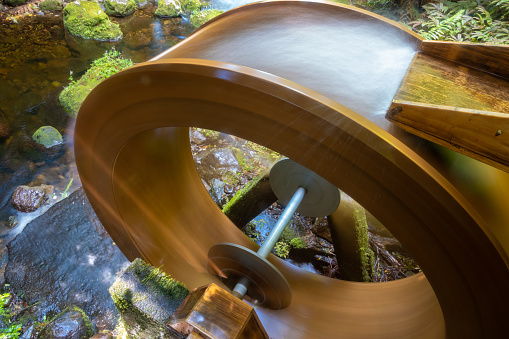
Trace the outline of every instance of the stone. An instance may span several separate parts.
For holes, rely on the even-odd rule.
[[[177,17],[182,15],[183,14],[183,10],[181,6],[181,4],[179,0],[158,0],[158,7],[156,11],[155,10],[155,15],[159,17]]]
[[[7,224],[7,227],[12,228],[16,227],[18,224],[18,219],[14,216],[9,216]]]
[[[181,0],[181,4],[183,11],[187,12],[188,13],[192,13],[196,12],[200,10],[202,6],[201,2],[198,0]]]
[[[106,333],[98,333],[94,335],[89,339],[113,339],[113,336],[110,335]]]
[[[85,339],[90,337],[94,334],[93,326],[88,317],[79,307],[72,306],[67,308],[50,321],[42,330],[37,337],[39,339]]]
[[[10,284],[11,291],[18,295],[24,294],[23,299],[29,305],[37,305],[39,315],[48,310],[58,313],[69,305],[76,305],[86,313],[98,331],[114,331],[119,315],[107,290],[130,263],[107,234],[88,201],[83,189],[79,188],[68,197],[56,203],[43,214],[26,225],[22,232],[7,246],[9,259],[5,271],[6,283]]]
[[[23,185],[16,187],[12,196],[12,202],[15,209],[21,212],[29,213],[35,211],[48,199],[48,195],[53,191],[53,186],[47,185],[43,185],[36,187],[30,187]]]
[[[6,122],[0,121],[0,139],[4,139],[9,137],[11,133],[11,129],[10,128]]]
[[[206,9],[192,14],[190,18],[190,23],[195,27],[199,27],[204,24],[204,23],[221,14],[223,11],[215,9]]]
[[[101,8],[99,4],[93,1],[72,2],[65,6],[63,13],[64,13],[64,25],[71,34],[87,39],[93,39],[103,41],[116,41],[122,38],[122,32],[118,24],[111,22],[106,14]]]
[[[193,143],[197,145],[200,145],[204,143],[207,139],[204,135],[197,130],[195,129],[190,129],[190,139],[191,143]]]
[[[63,9],[63,5],[61,1],[57,0],[44,0],[46,1],[42,1],[39,5],[39,9],[42,11],[58,11]]]
[[[329,243],[333,243],[330,229],[327,218],[325,217],[320,217],[322,218],[317,218],[312,228],[312,232],[317,236],[328,241]]]
[[[137,5],[135,0],[105,0],[104,2],[105,10],[106,14],[117,17],[125,17],[131,15],[134,11]]]
[[[2,1],[7,5],[10,6],[15,7],[23,5],[26,3],[27,3],[28,0],[6,0]]]
[[[144,338],[183,338],[180,334],[170,327],[166,325],[175,311],[187,296],[189,292],[183,285],[165,274],[160,270],[149,265],[140,259],[136,259],[131,264],[109,289],[111,296],[120,315],[128,337],[133,339]]]
[[[51,126],[42,126],[33,134],[32,139],[39,144],[43,145],[44,147],[49,148],[61,144],[63,140],[62,136],[58,130]]]

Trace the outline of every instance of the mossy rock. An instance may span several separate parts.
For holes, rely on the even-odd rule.
[[[83,310],[76,306],[69,306],[51,320],[42,330],[37,337],[39,339],[75,338],[90,338],[94,333],[94,328],[88,317]]]
[[[125,17],[131,15],[134,11],[138,3],[134,0],[105,0],[104,2],[106,14],[117,17]]]
[[[190,18],[190,23],[195,27],[199,27],[205,23],[206,22],[223,13],[223,11],[215,9],[207,9],[202,11],[192,14]]]
[[[179,0],[159,0],[158,3],[158,7],[156,11],[155,10],[155,15],[159,17],[177,17],[182,15],[183,11],[182,6]]]
[[[64,25],[71,34],[82,37],[86,39],[93,39],[103,41],[115,41],[122,38],[122,32],[120,29],[118,24],[111,22],[106,14],[101,8],[98,3],[91,1],[81,1],[80,3],[74,2],[69,4],[65,7],[63,12],[64,16]]]
[[[63,9],[63,3],[59,0],[45,0],[39,4],[39,9],[42,11],[58,11]]]
[[[3,0],[3,3],[9,6],[14,6],[12,7],[20,6],[26,4],[28,0]]]
[[[202,7],[202,5],[200,1],[198,0],[181,0],[181,6],[184,12],[193,13],[199,11]]]
[[[112,75],[120,71],[133,65],[133,62],[129,59],[124,59],[119,52],[114,49],[108,52],[105,52],[104,56],[94,61],[89,69],[78,81],[74,81],[61,92],[59,96],[59,100],[69,116],[76,117],[78,113],[80,106],[92,89],[96,87],[99,83]]]
[[[33,134],[32,139],[38,143],[48,148],[62,143],[63,141],[62,135],[58,131],[58,130],[51,126],[42,126]]]

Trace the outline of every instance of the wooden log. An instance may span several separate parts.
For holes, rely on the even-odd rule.
[[[386,118],[405,130],[419,136],[505,171],[509,173],[509,114],[465,109],[443,106],[401,101],[394,101],[386,116]]]
[[[507,78],[509,78],[509,45],[497,45],[479,44],[456,42],[434,41],[424,40],[421,45],[421,51],[426,54],[442,58],[478,69]]]
[[[236,339],[268,339],[268,336],[260,321],[252,307],[218,286],[214,283],[194,289],[175,312],[167,324],[184,335],[194,338],[217,339],[223,338]]]

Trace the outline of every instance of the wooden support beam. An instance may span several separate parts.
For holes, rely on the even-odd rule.
[[[174,313],[168,324],[170,326],[184,335],[188,335],[193,338],[216,339],[224,338],[235,339],[269,339],[266,332],[252,307],[215,284],[211,284],[194,289]]]
[[[509,48],[502,49],[486,46],[424,42],[422,46],[423,51],[428,54],[417,53],[386,115],[387,119],[409,132],[505,171],[509,173],[509,79],[503,78],[509,66]],[[500,55],[502,65],[496,65],[495,61]],[[487,64],[482,65],[483,56]],[[468,67],[466,62],[477,68]],[[434,54],[441,58],[429,55]]]

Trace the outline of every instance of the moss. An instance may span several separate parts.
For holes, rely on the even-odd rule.
[[[114,74],[124,69],[133,65],[132,61],[128,59],[124,59],[119,52],[114,49],[105,53],[103,57],[95,60],[89,70],[77,81],[73,81],[59,94],[59,101],[65,109],[69,116],[76,117],[82,103],[90,91],[102,81]]]
[[[304,241],[301,237],[296,237],[298,238],[293,238],[290,242],[290,247],[293,248],[297,249],[301,249],[306,247],[306,243]]]
[[[63,5],[61,1],[57,0],[46,0],[42,2],[39,5],[40,10],[45,11],[56,11],[61,10],[63,9]]]
[[[192,14],[190,18],[190,23],[195,27],[199,27],[205,23],[206,22],[223,13],[223,11],[215,9],[207,9],[202,11]]]
[[[186,297],[189,292],[183,284],[175,280],[160,270],[160,268],[155,268],[149,265],[140,259],[136,259],[131,267],[133,268],[133,273],[139,277],[140,281],[145,284],[151,286],[149,287],[173,299],[182,299]]]
[[[198,0],[181,0],[181,4],[182,10],[189,13],[193,13],[199,11],[202,7],[202,5],[200,1]]]
[[[105,0],[104,4],[105,6],[105,10],[106,14],[113,16],[120,17],[124,17],[132,14],[136,8],[137,4],[135,0]]]
[[[80,308],[76,306],[69,306],[50,320],[48,323],[48,325],[53,322],[66,313],[71,312],[75,312],[80,313],[83,320],[84,325],[85,329],[85,334],[81,338],[86,339],[84,338],[89,338],[94,335],[94,328],[89,318],[84,311]],[[44,327],[38,337],[44,338],[53,337],[47,329],[47,325]]]
[[[245,194],[249,192],[263,177],[264,176],[258,176],[258,177],[251,181],[245,186],[237,192],[234,196],[222,209],[223,213],[227,216],[231,214],[231,208],[239,202]]]
[[[159,0],[158,3],[158,7],[156,11],[155,10],[155,15],[161,17],[177,17],[183,14],[183,10],[181,4],[178,0]]]
[[[111,22],[106,14],[101,9],[98,3],[91,1],[81,1],[79,4],[75,2],[68,4],[64,9],[64,25],[71,34],[82,37],[86,39],[93,39],[103,41],[116,41],[123,37],[118,24]]]
[[[368,228],[365,210],[360,206],[354,209],[354,214],[356,233],[360,259],[363,279],[366,283],[372,280],[371,278],[374,270],[374,254],[369,245],[369,237]]]
[[[50,126],[41,127],[33,134],[32,139],[38,143],[48,148],[62,143],[63,139],[60,133],[54,127]]]

